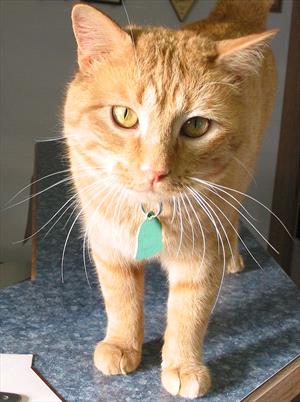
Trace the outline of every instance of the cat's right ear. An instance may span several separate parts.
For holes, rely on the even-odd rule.
[[[262,61],[263,57],[263,49],[268,45],[268,41],[276,35],[278,31],[277,29],[273,29],[264,32],[252,34],[238,38],[222,40],[217,42],[218,62],[224,62],[234,70],[239,71],[250,72],[248,71],[256,72]]]
[[[124,31],[113,21],[107,16],[93,7],[81,4],[73,6],[72,15],[72,25],[78,48],[78,63],[81,70],[87,68],[96,60],[100,60],[104,58],[112,52],[118,54],[131,52],[132,48],[132,41],[129,35]]]

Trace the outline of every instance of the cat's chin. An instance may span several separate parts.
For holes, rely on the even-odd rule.
[[[168,201],[172,198],[172,194],[163,193],[153,189],[149,190],[130,190],[130,193],[134,200],[139,202],[140,203],[146,203],[153,202],[158,203],[166,201]]]

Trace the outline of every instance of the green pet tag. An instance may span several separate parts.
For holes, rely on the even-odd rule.
[[[162,226],[160,221],[152,210],[146,214],[146,219],[141,225],[138,232],[137,239],[135,257],[133,257],[137,260],[141,260],[152,257],[159,253],[163,249],[162,232]]]

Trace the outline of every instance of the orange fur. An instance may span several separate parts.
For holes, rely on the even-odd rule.
[[[140,362],[143,337],[143,264],[133,260],[137,230],[144,219],[139,206],[142,201],[146,207],[155,209],[158,202],[164,203],[160,218],[163,228],[164,249],[158,257],[168,274],[170,288],[162,367],[162,383],[170,393],[192,398],[205,394],[210,387],[210,375],[202,360],[202,345],[209,318],[219,290],[225,262],[230,272],[238,271],[244,267],[237,246],[238,213],[232,206],[238,207],[243,197],[234,195],[237,201],[224,192],[216,193],[214,188],[196,181],[192,177],[245,192],[249,184],[262,138],[271,112],[275,89],[275,69],[272,54],[265,40],[275,35],[274,31],[263,32],[271,0],[250,0],[242,3],[238,0],[220,0],[216,8],[207,19],[176,30],[157,27],[129,27],[124,31],[103,14],[88,6],[78,5],[73,8],[73,26],[78,45],[78,58],[80,69],[69,86],[65,107],[65,129],[73,178],[83,210],[84,227],[87,232],[106,306],[108,321],[107,336],[97,346],[94,356],[95,365],[105,374],[127,373],[135,369]],[[197,140],[179,136],[181,125],[189,118],[198,115],[211,120],[209,131]],[[129,107],[137,113],[140,125],[131,129],[121,129],[112,121],[111,108],[114,104]],[[158,171],[171,172],[149,190],[145,174],[145,166]],[[203,197],[201,203],[198,198],[196,191]],[[174,196],[176,201],[174,214]]]

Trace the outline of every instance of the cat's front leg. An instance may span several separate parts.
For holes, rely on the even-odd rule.
[[[103,296],[104,298],[108,322],[106,335],[103,341],[99,342],[94,353],[94,364],[102,372],[107,375],[125,374],[135,370],[138,366],[141,360],[141,353],[143,338],[143,303],[144,281],[144,270],[142,265],[120,260],[105,261],[100,257],[94,254],[94,258]]]
[[[222,265],[217,261],[217,268],[204,264],[201,268],[199,260],[192,262],[189,258],[185,260],[177,261],[168,261],[167,266],[169,277],[169,291],[167,321],[162,354],[162,384],[167,391],[174,395],[179,395],[188,398],[195,398],[203,395],[209,390],[211,383],[210,374],[202,359],[202,344],[208,322],[217,294],[222,274]]]

